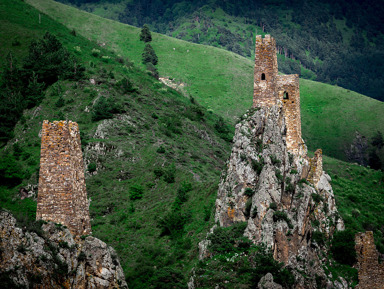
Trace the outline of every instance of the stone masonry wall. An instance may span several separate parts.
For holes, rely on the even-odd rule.
[[[301,123],[300,102],[299,79],[298,74],[278,76],[278,69],[276,51],[276,42],[270,35],[266,35],[263,39],[261,35],[256,35],[255,55],[254,86],[253,107],[270,107],[277,104],[278,99],[282,101],[287,129],[287,135],[286,140],[288,150],[296,154],[302,153],[304,145],[301,135]],[[264,74],[265,80],[262,79]]]
[[[41,155],[40,163],[39,184],[37,207],[36,219],[47,220],[62,224],[68,227],[72,234],[77,235],[86,235],[91,233],[91,228],[89,214],[89,206],[87,198],[84,171],[84,167],[82,154],[79,128],[77,123],[70,121],[57,121],[51,122],[44,120],[42,130]]]
[[[310,182],[316,187],[323,173],[322,158],[322,151],[321,149],[317,149],[315,153],[313,158],[307,158],[309,162],[307,176],[306,174],[306,179]]]
[[[297,154],[302,149],[303,145],[303,141],[301,135],[301,124],[300,101],[299,77],[296,73],[295,75],[291,75],[277,76],[277,80],[278,98],[283,102],[283,106],[285,121],[287,128],[287,135],[286,137],[287,149]]]
[[[359,284],[355,287],[358,289],[380,289],[384,288],[384,263],[379,263],[378,259],[379,255],[374,242],[373,231],[368,231],[364,233],[360,233],[356,234],[355,239],[355,248],[357,253],[358,267],[358,272]]]
[[[276,104],[276,78],[278,73],[278,69],[276,51],[276,44],[275,39],[267,35],[263,39],[261,35],[257,35],[256,38],[255,59],[254,80],[254,88],[253,107],[262,107],[266,106],[269,107]],[[265,76],[265,80],[262,80],[262,74],[266,75]]]

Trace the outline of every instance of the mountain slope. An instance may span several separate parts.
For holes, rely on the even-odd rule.
[[[1,22],[18,29],[0,33],[3,56],[10,50],[16,51],[19,58],[28,53],[28,40],[23,37],[35,33],[40,39],[47,30],[56,35],[65,47],[81,59],[86,68],[85,77],[78,81],[62,80],[47,89],[42,105],[26,110],[15,128],[15,137],[6,146],[1,148],[1,160],[14,160],[13,172],[22,172],[24,176],[21,183],[16,186],[0,185],[0,197],[1,207],[11,210],[21,219],[34,218],[36,210],[36,203],[31,197],[22,200],[19,196],[36,194],[39,165],[40,143],[39,133],[42,120],[70,119],[79,123],[87,170],[87,192],[92,201],[90,207],[94,235],[115,248],[118,253],[130,288],[147,288],[151,285],[183,288],[192,267],[197,259],[197,243],[204,238],[209,228],[214,224],[213,210],[220,174],[230,150],[230,128],[218,116],[157,81],[131,63],[129,59],[119,56],[83,37],[77,27],[74,35],[71,25],[70,30],[42,13],[39,25],[39,12],[21,1],[3,0],[0,6]],[[330,163],[333,180],[339,185],[335,192],[341,214],[346,217],[348,226],[354,229],[375,228],[375,242],[382,243],[381,234],[383,193],[381,173],[366,168],[332,159],[325,160]],[[92,115],[107,109],[98,102],[104,97],[114,109],[112,118],[95,120]],[[22,45],[9,46],[9,39],[18,38]],[[353,209],[359,205],[360,214],[356,219]],[[128,79],[133,87],[124,87],[124,78]],[[188,43],[176,41],[171,43],[182,47]],[[74,10],[73,19],[88,14],[77,14]],[[130,44],[143,45],[132,38]],[[140,49],[129,47],[139,53],[136,59],[140,59]],[[133,35],[138,38],[138,30],[133,30]],[[222,50],[211,49],[217,54]],[[102,20],[100,25],[108,26]],[[118,27],[130,29],[123,25]]]
[[[180,82],[186,83],[186,91],[195,98],[204,106],[227,119],[234,121],[250,107],[252,100],[253,62],[236,54],[212,47],[195,44],[179,40],[159,34],[153,33],[153,46],[159,58],[159,71],[161,76],[171,77]],[[356,131],[370,139],[376,131],[371,128],[375,127],[380,131],[384,131],[384,103],[369,98],[357,93],[338,87],[301,79],[301,105],[303,122],[302,126],[303,136],[310,150],[322,148],[326,155],[346,160],[345,149],[350,146],[355,136]],[[117,53],[130,58],[136,63],[141,63],[141,54],[145,44],[140,42],[138,37],[140,30],[132,26],[126,25],[96,16],[50,0],[28,0],[27,2],[70,28],[74,28],[78,33],[99,43],[105,43],[106,47],[112,48]]]
[[[39,40],[47,30],[56,35],[58,40],[81,60],[86,69],[84,77],[78,80],[60,80],[48,87],[39,106],[27,109],[14,129],[14,137],[1,150],[0,176],[2,181],[16,175],[22,180],[15,185],[5,182],[0,183],[0,197],[1,207],[10,210],[21,220],[31,220],[35,219],[37,186],[39,170],[40,140],[39,134],[43,120],[71,119],[79,124],[86,168],[86,182],[88,196],[91,200],[90,211],[93,235],[112,246],[118,253],[130,288],[147,288],[151,285],[173,282],[180,288],[184,288],[186,277],[197,255],[197,243],[206,233],[213,220],[213,205],[220,174],[230,148],[231,128],[222,119],[197,104],[195,100],[187,98],[164,85],[143,71],[135,67],[128,59],[120,57],[88,40],[43,14],[40,21],[45,25],[39,25],[39,12],[22,1],[5,0],[0,7],[1,21],[19,29],[4,32],[22,40],[15,53],[20,57],[28,54],[28,41],[21,38],[32,32]],[[5,46],[5,51],[13,50],[11,46]]]
[[[249,57],[253,54],[254,32],[259,35],[261,30],[270,34],[276,39],[279,53],[282,57],[278,59],[281,71],[288,74],[298,73],[305,78],[338,85],[383,101],[383,80],[376,77],[383,74],[384,25],[381,20],[383,12],[382,0],[345,1],[313,0],[275,0],[271,1],[259,0],[224,1],[178,0],[119,0],[58,0],[64,3],[71,3],[84,10],[111,19],[139,27],[146,23],[157,32],[196,43],[212,45]]]

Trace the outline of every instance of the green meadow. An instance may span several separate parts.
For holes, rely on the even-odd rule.
[[[237,54],[213,47],[195,44],[159,34],[153,33],[153,40],[152,44],[159,58],[159,68],[160,76],[173,78],[175,82],[182,82],[186,84],[185,91],[199,101],[200,104],[234,123],[252,104],[253,62]],[[301,101],[303,137],[311,151],[321,147],[325,154],[341,159],[346,160],[345,149],[353,141],[356,131],[369,139],[377,130],[384,131],[383,103],[354,92],[338,87],[307,80],[301,78]],[[141,54],[145,45],[138,38],[141,29],[110,20],[49,0],[26,0],[32,5],[49,16],[85,37],[114,51],[118,54],[131,59],[136,65],[141,66]]]

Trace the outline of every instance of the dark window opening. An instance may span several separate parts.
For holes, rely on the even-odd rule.
[[[288,92],[284,92],[283,97],[283,99],[288,100],[289,98]]]
[[[261,80],[266,80],[265,75],[263,72],[261,75]]]

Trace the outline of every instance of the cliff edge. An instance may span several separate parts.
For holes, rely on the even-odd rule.
[[[74,238],[67,228],[59,224],[41,221],[34,223],[29,230],[17,226],[15,218],[8,211],[1,211],[0,216],[0,283],[7,288],[104,288],[128,288],[124,278],[124,274],[116,254],[114,250],[99,239],[89,236]]]

